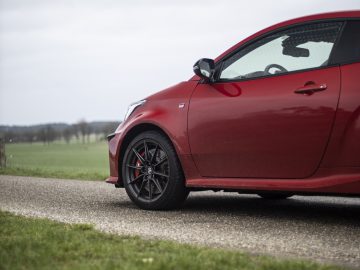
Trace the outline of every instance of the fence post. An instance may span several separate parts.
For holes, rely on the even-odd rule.
[[[5,168],[6,166],[6,158],[5,147],[5,143],[3,139],[1,137],[0,140],[0,168]]]

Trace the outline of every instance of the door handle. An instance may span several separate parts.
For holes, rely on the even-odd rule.
[[[316,84],[312,82],[308,82],[310,83],[306,83],[304,86],[297,89],[294,92],[297,94],[311,95],[317,92],[319,92],[323,91],[327,89],[327,85],[325,83],[323,84]]]

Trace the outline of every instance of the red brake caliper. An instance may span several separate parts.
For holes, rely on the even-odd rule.
[[[136,169],[134,172],[135,174],[135,178],[139,176],[141,171],[140,169]],[[142,165],[141,161],[138,159],[137,160],[135,166],[138,167]],[[143,157],[144,155],[144,153],[139,154]]]

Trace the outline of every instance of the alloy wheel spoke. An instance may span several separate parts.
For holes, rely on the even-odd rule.
[[[143,141],[144,147],[144,158],[147,162],[149,159],[149,150],[147,145],[146,140]]]
[[[140,179],[144,177],[144,174],[141,174],[139,175],[135,178],[129,182],[129,184],[133,184],[139,180]]]
[[[126,166],[130,168],[137,169],[138,170],[140,170],[144,167],[142,166],[136,166],[128,164]]]
[[[145,181],[143,181],[139,189],[137,196],[138,198],[140,196],[141,192],[145,185]]]
[[[142,164],[146,163],[145,162],[145,160],[134,148],[132,149],[135,154]]]
[[[163,189],[160,184],[158,180],[154,178],[151,179],[160,193],[164,192],[163,191]]]
[[[169,175],[164,174],[159,172],[154,171],[153,174],[167,178],[169,178]]]
[[[151,201],[152,198],[152,194],[153,196],[152,192],[153,193],[151,182],[152,181],[148,180],[148,184],[149,194],[149,198]]]
[[[153,166],[156,167],[160,165],[166,161],[167,159],[167,157],[164,158],[158,162],[158,163]]]
[[[157,151],[158,153],[159,145],[156,145],[155,150],[151,158],[150,163],[152,164],[154,160],[156,157]]]

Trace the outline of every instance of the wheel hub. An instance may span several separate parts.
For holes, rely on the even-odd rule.
[[[149,175],[153,174],[153,168],[151,167],[147,167],[147,174]]]

